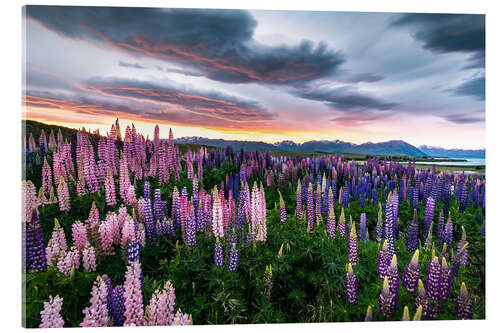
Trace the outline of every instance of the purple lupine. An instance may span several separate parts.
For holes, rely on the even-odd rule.
[[[426,294],[430,302],[429,307],[429,313],[431,317],[435,318],[440,310],[442,290],[441,291],[442,283],[442,269],[437,256],[433,254],[432,259],[428,266],[427,270],[426,287]]]
[[[144,184],[144,188],[143,195],[144,193],[144,198],[148,198],[151,199],[150,188],[150,183],[147,181],[145,181]]]
[[[309,183],[309,185],[307,191],[307,203],[306,208],[307,222],[308,229],[311,233],[312,232],[315,224],[314,205],[313,196],[313,192],[312,183]]]
[[[137,240],[135,240],[128,243],[126,251],[127,257],[127,265],[131,265],[132,263],[136,261],[140,261],[140,249],[139,244]]]
[[[111,293],[110,302],[111,304],[109,308],[109,311],[113,320],[113,326],[123,326],[125,319],[124,312],[125,314],[125,304],[124,293],[125,289],[124,289],[123,285],[119,285],[114,287]]]
[[[414,210],[414,215],[411,223],[408,228],[407,243],[407,247],[406,245],[407,250],[411,253],[415,252],[416,249],[417,251],[418,243],[418,221],[417,212],[415,208]]]
[[[453,222],[451,219],[451,215],[449,215],[448,220],[444,228],[443,237],[443,243],[446,243],[448,248],[452,249],[453,233]]]
[[[26,222],[26,267],[28,271],[41,272],[46,270],[47,264],[46,253],[43,238],[43,232],[42,227],[39,220],[38,213],[36,206],[33,206],[32,210],[31,221]]]
[[[361,213],[360,218],[360,239],[364,241],[368,240],[367,239],[367,234],[366,217],[366,213]]]
[[[422,313],[423,317],[428,318],[430,314],[429,311],[429,306],[430,306],[428,297],[427,297],[425,289],[422,280],[419,279],[418,281],[417,294],[415,299],[414,308],[416,311],[420,306],[422,309]]]
[[[392,194],[391,201],[392,201],[391,204],[393,211],[392,217],[393,219],[393,232],[394,238],[397,238],[398,234],[398,212],[399,200],[398,193],[395,189],[394,191],[396,191]]]
[[[355,226],[353,223],[351,229],[349,236],[349,246],[348,259],[348,263],[353,265],[356,266],[358,262],[358,257],[357,240],[357,236]]]
[[[357,279],[353,271],[351,263],[348,264],[348,265],[346,277],[345,282],[345,289],[346,299],[349,304],[355,304],[358,300],[358,294]]]
[[[327,233],[329,237],[335,239],[336,233],[335,231],[336,229],[335,215],[334,212],[332,205],[329,210],[329,213],[327,219],[326,225]]]
[[[382,218],[382,208],[380,203],[379,201],[379,206],[377,222],[376,227],[376,234],[377,242],[380,242],[383,238],[383,234],[384,226]]]
[[[162,221],[165,215],[165,212],[163,203],[161,199],[161,190],[159,189],[155,189],[154,194],[153,212],[154,214],[154,221]]]
[[[457,318],[464,319],[472,319],[473,313],[473,305],[464,282],[462,282],[459,295],[458,296],[456,300],[455,307],[455,313],[457,317]]]
[[[157,233],[156,232],[156,225],[154,222],[152,208],[151,201],[152,200],[147,198],[142,200],[144,200],[144,223],[147,240],[150,242],[155,242],[156,240]]]
[[[391,303],[392,308],[392,312],[394,312],[396,308],[398,301],[398,293],[400,285],[399,274],[398,268],[397,259],[396,255],[393,255],[390,266],[388,268],[386,277],[388,278],[389,287],[390,291],[393,296]]]
[[[232,243],[231,249],[229,253],[228,264],[228,270],[231,271],[236,271],[238,264],[238,252],[236,248],[236,244],[234,243]]]
[[[214,262],[216,266],[222,267],[224,263],[223,252],[223,250],[218,237],[216,239],[216,245],[214,249]]]
[[[379,312],[384,318],[389,319],[392,315],[394,310],[392,305],[394,296],[391,292],[390,290],[389,283],[387,275],[384,279],[382,289],[380,295],[378,299],[379,308]]]
[[[280,216],[280,221],[281,223],[285,223],[287,219],[286,208],[281,192],[278,189],[279,198]]]
[[[468,254],[468,250],[466,246],[464,249],[464,246],[468,243],[467,241],[466,232],[464,226],[462,226],[462,235],[460,240],[457,245],[457,253],[461,253],[460,258],[460,264],[464,266],[467,264]]]
[[[390,265],[391,255],[388,248],[388,244],[387,240],[385,240],[380,250],[378,255],[377,266],[377,270],[379,278],[382,279],[386,276],[389,265]]]
[[[195,218],[194,213],[190,213],[187,219],[186,232],[186,241],[187,245],[191,247],[195,245],[196,245],[197,241],[196,232],[196,222]]]
[[[303,208],[302,203],[302,190],[301,192],[302,186],[300,180],[300,178],[298,181],[296,193],[296,216],[298,220],[302,219],[303,212],[302,211]]]
[[[390,257],[395,254],[394,235],[394,227],[393,212],[391,199],[391,195],[390,193],[386,203],[386,210],[385,208],[386,216],[384,232],[384,236],[387,242],[388,248],[390,255]]]
[[[344,209],[342,206],[341,213],[338,224],[337,225],[337,231],[343,239],[346,235],[346,223],[345,218]]]
[[[424,235],[427,235],[431,224],[433,220],[434,216],[435,201],[432,197],[428,197],[427,199],[425,211],[424,226]]]
[[[321,210],[321,190],[319,184],[318,184],[316,188],[315,195],[315,216],[314,220],[315,220],[314,224],[315,226],[319,225],[322,221]]]
[[[402,285],[405,286],[406,290],[411,293],[415,293],[417,288],[420,275],[419,256],[419,250],[417,249],[414,253],[412,259],[408,264],[403,274],[402,281]]]
[[[452,271],[449,267],[448,265],[445,257],[442,257],[441,261],[442,275],[441,293],[441,297],[444,301],[446,299],[450,296],[450,292],[452,284],[453,275]]]
[[[439,214],[438,220],[437,233],[437,243],[440,248],[442,248],[444,241],[444,226],[445,228],[444,219],[444,214],[442,209]]]

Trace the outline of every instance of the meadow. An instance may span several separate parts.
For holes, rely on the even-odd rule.
[[[161,140],[158,126],[152,139],[146,138],[131,127],[122,132],[114,123],[107,134],[26,127],[23,150],[23,324],[27,327],[121,326],[362,321],[485,319],[485,175],[424,166],[373,156],[361,162],[345,156],[318,153],[310,154],[222,149],[190,145],[177,145],[171,130],[167,140]]]

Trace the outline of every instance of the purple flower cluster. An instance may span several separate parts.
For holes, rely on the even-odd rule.
[[[351,263],[348,264],[348,265],[346,277],[345,282],[345,289],[346,299],[349,304],[355,304],[358,300],[358,292],[357,279],[353,271]]]
[[[420,275],[419,256],[419,250],[417,249],[414,254],[411,260],[407,266],[403,275],[402,280],[402,285],[405,286],[406,290],[411,293],[415,293],[417,288]]]
[[[216,244],[216,245],[214,249],[214,261],[215,265],[221,267],[224,265],[223,250],[218,238],[217,237]]]

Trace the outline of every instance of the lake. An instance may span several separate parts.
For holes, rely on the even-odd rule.
[[[417,161],[414,163],[419,164],[425,164],[442,165],[446,165],[451,166],[449,165],[464,166],[480,166],[485,165],[485,158],[462,158],[466,160],[467,161],[445,161],[433,162]]]

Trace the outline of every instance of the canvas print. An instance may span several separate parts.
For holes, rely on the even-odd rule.
[[[47,6],[23,6],[22,175],[23,326],[32,328],[389,321],[485,319],[485,14],[374,13],[360,12]]]

